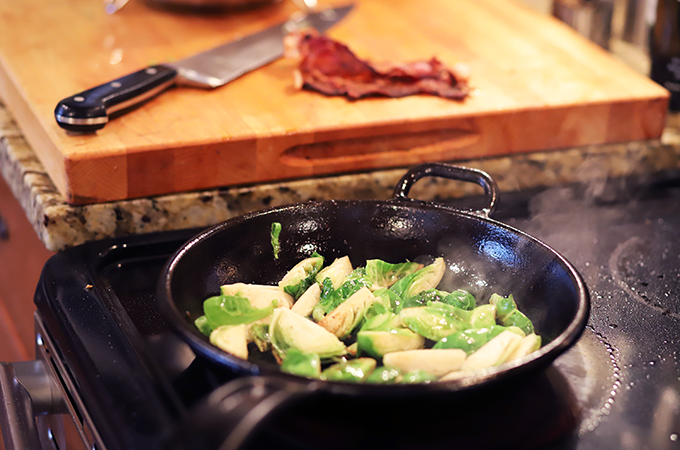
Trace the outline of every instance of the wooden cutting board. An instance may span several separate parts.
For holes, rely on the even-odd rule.
[[[282,21],[297,9],[289,0],[256,9],[209,14],[159,8],[140,0],[132,0],[116,14],[107,15],[100,0],[3,0],[0,6],[0,95],[14,113],[23,132],[67,201],[76,205],[215,187],[245,184],[367,169],[410,165],[425,161],[448,160],[659,137],[666,119],[667,91],[620,63],[558,21],[506,0],[357,0],[351,14],[327,33],[345,43],[360,57],[375,60],[408,61],[436,57],[448,64],[467,63],[474,94],[463,103],[424,95],[398,99],[374,98],[354,101],[296,89],[293,84],[294,62],[282,59],[215,90],[175,88],[128,114],[112,121],[96,134],[70,135],[56,125],[53,112],[58,100],[151,64],[179,59]],[[320,1],[323,7],[339,5],[330,1]]]

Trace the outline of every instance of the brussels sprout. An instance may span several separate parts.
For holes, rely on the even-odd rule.
[[[364,312],[370,307],[374,300],[372,292],[368,288],[364,287],[352,295],[335,309],[317,323],[337,336],[342,338],[350,334],[354,329],[360,323],[364,316]]]
[[[245,324],[241,324],[239,325],[225,325],[215,328],[210,335],[210,343],[226,352],[243,359],[248,359],[247,338],[247,328]]]
[[[439,378],[425,371],[421,370],[415,370],[407,373],[402,376],[401,383],[406,384],[410,384],[429,383],[433,381],[437,381]]]
[[[352,265],[348,256],[344,256],[344,257],[336,259],[332,264],[320,270],[315,278],[317,283],[323,284],[324,279],[329,278],[331,281],[334,289],[338,289],[343,283],[346,278],[353,270]]]
[[[324,370],[321,374],[321,379],[328,381],[357,382],[361,382],[368,378],[374,370],[377,364],[375,359],[365,357],[341,362],[333,365]]]
[[[403,328],[400,317],[392,312],[387,312],[382,314],[366,319],[361,327],[361,331],[389,331],[396,328]]]
[[[281,230],[282,228],[281,224],[277,222],[273,222],[271,225],[270,239],[273,251],[274,256],[275,260],[279,258],[280,248],[280,243],[279,239]]]
[[[490,330],[487,328],[482,328],[480,329],[467,329],[443,338],[432,347],[435,349],[462,349],[469,355],[486,343],[489,339]]]
[[[265,352],[269,347],[270,342],[269,333],[269,325],[260,321],[250,324],[248,331],[248,342],[254,342],[258,348],[261,352]]]
[[[417,350],[410,350],[393,352],[385,354],[383,358],[383,364],[387,367],[392,367],[406,373],[418,370],[422,370],[436,377],[441,376],[452,371],[459,370],[466,359],[466,354],[463,350],[457,349],[419,349]]]
[[[524,333],[519,328],[513,327],[505,327],[497,325],[490,326],[492,327],[478,329],[470,328],[443,338],[432,347],[436,349],[453,348],[458,348],[463,350],[469,355],[478,349],[486,343],[504,331],[509,331],[524,337]]]
[[[200,332],[207,336],[209,336],[212,331],[212,327],[209,324],[205,315],[203,315],[199,317],[194,321],[194,325],[198,328]]]
[[[403,378],[401,373],[398,369],[385,367],[380,367],[375,369],[371,375],[366,379],[366,383],[381,384],[392,384],[401,382],[402,378]]]
[[[393,329],[389,331],[360,331],[357,335],[358,354],[364,353],[375,358],[380,358],[391,352],[423,348],[426,340],[421,336],[408,329]]]
[[[364,287],[368,287],[365,279],[363,276],[363,268],[358,268],[348,275],[340,288],[334,290],[330,278],[324,278],[322,285],[322,289],[319,302],[314,308],[312,312],[312,316],[317,323],[322,320],[324,316],[335,309],[352,295]]]
[[[321,364],[319,354],[312,354],[304,353],[299,350],[294,348],[290,348],[286,355],[286,356],[281,365],[281,370],[284,372],[309,378],[319,378],[321,374]]]
[[[366,277],[369,281],[369,288],[373,291],[384,288],[388,288],[401,279],[415,272],[423,267],[421,264],[409,262],[393,264],[377,259],[366,261]]]
[[[501,333],[497,336],[490,340],[475,352],[471,354],[463,364],[460,370],[467,371],[476,370],[495,366],[506,362],[511,354],[516,350],[523,338],[513,332],[506,330]]]
[[[522,339],[518,346],[512,354],[508,357],[508,361],[526,356],[532,353],[537,350],[541,347],[541,337],[535,334],[529,334]]]
[[[530,319],[519,310],[515,309],[508,314],[505,318],[501,320],[501,324],[508,327],[513,326],[520,328],[527,336],[535,332],[533,324]]]
[[[512,294],[506,298],[494,293],[489,300],[489,304],[496,306],[497,311],[497,315],[500,320],[504,319],[510,312],[517,309],[517,307]]]
[[[485,304],[477,307],[472,310],[470,315],[468,321],[473,328],[490,328],[496,324],[496,309],[494,305],[489,304]]]
[[[501,324],[505,326],[516,326],[522,329],[525,334],[528,335],[534,333],[534,326],[530,319],[518,309],[512,294],[505,298],[497,294],[493,294],[488,303],[495,305],[497,310],[497,316]]]
[[[395,311],[398,305],[401,300],[396,293],[387,289],[377,289],[379,290],[373,291],[376,301],[374,305],[379,305],[383,306],[386,310],[391,312]]]
[[[401,279],[391,286],[389,289],[396,293],[400,298],[405,299],[412,297],[426,290],[436,288],[443,277],[446,267],[443,258],[439,257],[431,264]]]
[[[450,305],[446,303],[435,301],[432,302],[428,302],[427,305],[428,306],[440,309],[452,315],[456,318],[465,322],[469,322],[473,311],[470,311]]]
[[[276,307],[285,307],[289,308],[293,306],[293,298],[288,294],[284,292],[275,286],[238,283],[237,283],[226,285],[221,286],[220,290],[222,295],[231,296],[238,296],[247,298],[251,305],[256,308],[261,308],[270,306],[272,301],[276,301]]]
[[[426,338],[437,341],[456,332],[464,330],[470,327],[468,323],[457,318],[452,314],[442,309],[432,306],[426,306],[403,309],[399,314],[400,319],[403,324],[415,332]]]
[[[315,277],[323,265],[324,258],[316,253],[310,257],[305,259],[296,264],[291,270],[287,272],[278,285],[282,290],[290,295],[295,299],[298,299],[314,281]]]
[[[234,296],[222,295],[208,298],[203,302],[203,307],[207,323],[213,330],[222,325],[235,325],[254,322],[270,315],[274,309],[274,304],[272,301],[269,306],[264,308],[254,308],[246,298],[239,296]]]
[[[441,301],[452,306],[460,308],[466,310],[472,310],[476,305],[476,300],[474,296],[470,293],[462,289],[457,289],[444,297]]]
[[[310,320],[285,308],[278,308],[274,311],[269,328],[270,340],[276,355],[284,360],[287,352],[291,348],[297,349],[304,353],[316,353],[323,359],[345,355],[347,351],[345,345],[333,334],[324,328]]]
[[[290,310],[302,316],[307,317],[312,313],[314,307],[318,304],[320,300],[321,288],[318,283],[313,283],[298,300],[294,304]]]

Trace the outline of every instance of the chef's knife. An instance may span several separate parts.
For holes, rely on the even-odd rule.
[[[337,8],[324,10],[309,14],[299,19],[292,19],[267,29],[179,61],[151,66],[72,96],[60,101],[55,110],[55,118],[60,127],[70,131],[90,132],[104,127],[111,115],[121,114],[175,85],[182,85],[209,88],[219,87],[251,71],[282,57],[284,52],[283,39],[286,34],[296,28],[303,27],[313,27],[322,33],[346,16],[353,6],[348,5]]]

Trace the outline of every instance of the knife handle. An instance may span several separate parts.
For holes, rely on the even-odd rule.
[[[154,65],[64,99],[59,102],[55,110],[55,117],[59,126],[69,131],[84,132],[91,132],[103,128],[108,121],[110,116],[116,113],[120,114],[148,100],[174,85],[177,77],[177,71],[170,67],[162,65]]]

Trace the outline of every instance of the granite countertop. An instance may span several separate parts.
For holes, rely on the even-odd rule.
[[[50,179],[45,170],[27,143],[8,109],[0,102],[0,171],[20,203],[39,237],[49,250],[57,251],[92,240],[128,235],[207,226],[250,211],[281,205],[312,200],[339,199],[386,199],[391,197],[394,187],[407,168],[374,171],[283,182],[173,194],[155,197],[79,206],[68,205]],[[520,154],[482,159],[453,161],[457,164],[484,170],[496,180],[502,193],[519,189],[637,174],[650,174],[680,168],[680,118],[672,114],[661,140],[630,142]],[[478,186],[468,183],[457,183],[434,178],[428,178],[416,183],[410,195],[425,201],[466,195],[481,191]]]

